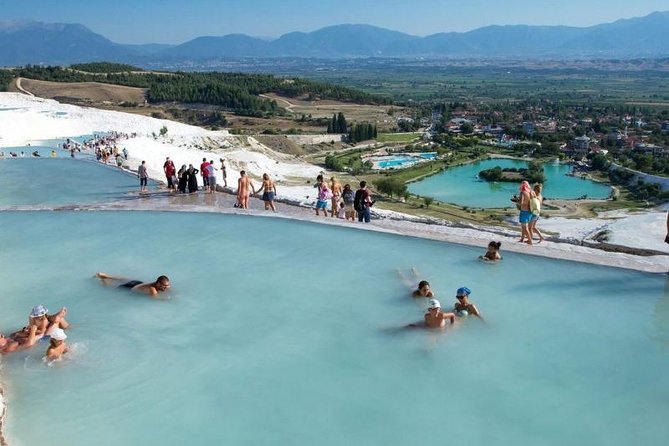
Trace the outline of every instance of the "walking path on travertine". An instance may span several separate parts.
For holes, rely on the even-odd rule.
[[[127,198],[107,203],[88,205],[58,206],[54,207],[17,206],[5,207],[0,210],[56,210],[145,211],[196,212],[247,215],[257,217],[275,217],[331,225],[360,230],[367,230],[480,247],[482,255],[490,240],[502,241],[502,251],[519,253],[546,257],[656,273],[666,273],[669,269],[669,255],[641,256],[623,253],[606,251],[578,245],[576,241],[552,238],[541,243],[536,243],[532,246],[518,243],[519,232],[493,227],[486,228],[451,224],[434,220],[409,219],[404,217],[386,217],[374,218],[370,224],[352,222],[330,217],[317,217],[312,208],[277,202],[277,213],[264,210],[264,203],[259,199],[251,197],[249,210],[240,210],[233,207],[236,197],[229,188],[228,192],[185,194],[169,194],[165,190],[141,196],[136,192],[128,193]]]

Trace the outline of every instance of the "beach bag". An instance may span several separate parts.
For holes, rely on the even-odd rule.
[[[538,216],[540,213],[541,205],[540,201],[536,195],[532,195],[529,202],[530,208],[531,213]]]
[[[351,190],[346,192],[345,192],[342,197],[345,204],[348,205],[354,204],[355,200],[355,193]]]

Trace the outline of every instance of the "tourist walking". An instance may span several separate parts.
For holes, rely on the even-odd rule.
[[[186,192],[186,188],[188,183],[187,166],[184,164],[179,170],[177,174],[178,180],[178,190],[181,194]]]
[[[354,207],[357,213],[359,222],[363,222],[369,223],[371,219],[371,211],[370,209],[374,202],[371,199],[369,192],[366,185],[366,181],[360,181],[360,188],[356,192],[354,198]]]
[[[176,191],[174,182],[174,178],[176,170],[174,163],[167,157],[163,167],[167,182],[167,186],[171,193]]]
[[[532,245],[532,237],[529,231],[529,225],[531,220],[532,214],[530,207],[531,189],[528,182],[524,180],[521,183],[519,190],[518,204],[519,208],[519,222],[521,226],[521,237],[519,242],[525,242],[530,245]]]
[[[207,171],[207,182],[209,193],[214,193],[216,190],[216,175],[215,173],[217,169],[214,167],[213,160],[210,160],[206,167]]]
[[[200,172],[202,176],[203,184],[203,190],[208,190],[208,171],[207,166],[208,168],[209,164],[206,159],[207,158],[203,158],[200,167]]]
[[[537,227],[537,223],[539,219],[541,210],[541,205],[543,204],[542,187],[542,183],[536,183],[533,187],[533,191],[530,200],[530,210],[532,214],[529,226],[529,233],[531,237],[536,233],[539,237],[539,242],[544,242],[544,237]]]
[[[331,201],[331,215],[333,218],[338,211],[340,199],[343,191],[341,185],[334,176],[330,178],[330,189],[332,194]]]
[[[276,212],[274,201],[276,193],[276,186],[267,173],[263,173],[263,181],[261,186],[256,193],[258,194],[263,190],[262,199],[265,205],[265,211],[270,209],[275,212]]]
[[[138,176],[140,180],[140,192],[142,193],[147,191],[148,177],[148,172],[146,166],[146,162],[143,160],[138,168]]]
[[[316,216],[320,215],[320,210],[323,210],[323,214],[326,218],[328,215],[327,209],[329,200],[331,199],[332,195],[331,191],[328,186],[323,179],[323,175],[318,175],[316,187],[317,187],[317,191]]]
[[[355,221],[356,213],[354,206],[355,198],[355,192],[351,188],[350,184],[345,184],[343,189],[342,198],[344,205],[345,219],[348,220]]]
[[[187,172],[186,170],[188,189],[188,193],[193,193],[197,192],[198,188],[197,175],[199,171],[195,168],[190,163]]]
[[[223,187],[227,188],[227,173],[225,163],[223,158],[220,158],[219,160],[221,164],[221,169],[223,181]]]
[[[256,191],[255,188],[250,178],[246,174],[246,172],[242,170],[240,173],[240,177],[238,180],[237,203],[238,207],[244,209],[248,209],[248,202],[250,193],[249,188],[255,195]]]

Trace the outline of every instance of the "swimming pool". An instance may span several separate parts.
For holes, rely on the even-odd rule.
[[[518,183],[486,182],[478,177],[479,171],[499,166],[503,168],[514,167],[527,167],[527,162],[509,159],[491,159],[451,168],[439,174],[431,176],[420,181],[409,184],[409,192],[423,196],[429,196],[443,202],[452,203],[465,206],[486,208],[513,207],[513,203],[509,201],[512,195],[518,191]],[[567,164],[550,163],[543,166],[547,180],[544,186],[544,197],[560,199],[576,199],[585,195],[592,199],[604,199],[609,197],[611,193],[611,188],[604,184],[565,175],[571,171],[571,166]]]
[[[231,215],[140,212],[4,212],[0,237],[0,288],[3,298],[0,326],[8,330],[21,327],[30,308],[39,302],[54,310],[65,304],[70,310],[69,342],[75,351],[69,360],[47,367],[41,360],[45,346],[2,358],[5,390],[9,405],[7,433],[12,444],[36,444],[53,435],[69,445],[111,444],[375,444],[394,445],[432,441],[436,425],[453,442],[472,445],[597,444],[664,444],[669,428],[664,421],[669,393],[669,290],[664,276],[512,254],[493,266],[475,260],[484,250],[445,243],[278,219]],[[442,334],[398,328],[421,319],[426,302],[412,301],[394,270],[415,267],[428,278],[445,307],[452,304],[456,287],[467,285],[489,324],[468,320],[458,329]],[[99,285],[92,275],[97,269],[147,281],[164,272],[173,280],[169,300],[157,301]],[[76,163],[73,169],[90,167]]]
[[[373,160],[375,168],[382,169],[404,167],[408,167],[419,162],[435,159],[436,157],[436,153],[415,153],[413,154],[402,154],[379,157],[375,157]]]

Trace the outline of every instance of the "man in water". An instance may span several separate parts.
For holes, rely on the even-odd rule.
[[[101,280],[104,285],[115,285],[119,288],[127,288],[134,292],[146,294],[152,297],[156,297],[161,292],[167,291],[170,287],[170,281],[168,277],[164,275],[159,276],[154,282],[144,282],[136,280],[131,280],[121,277],[112,276],[103,272],[98,272],[95,276]]]

